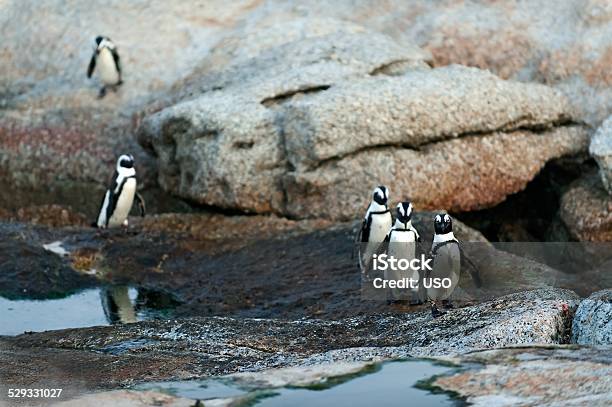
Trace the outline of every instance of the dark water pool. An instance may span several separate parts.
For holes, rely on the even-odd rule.
[[[323,386],[319,385],[311,387],[252,388],[244,387],[226,378],[200,381],[184,381],[149,383],[136,386],[140,390],[156,390],[183,397],[205,401],[210,399],[237,397],[236,405],[241,406],[275,407],[279,406],[334,406],[338,407],[385,406],[452,406],[461,405],[462,401],[452,398],[449,394],[432,392],[428,385],[428,380],[434,376],[452,373],[455,368],[421,360],[382,363],[372,372],[368,372],[343,380],[332,381],[335,385]]]
[[[156,318],[171,317],[174,301],[167,296],[160,293],[124,286],[111,286],[102,288],[90,289],[59,299],[37,300],[26,299],[12,300],[0,297],[0,335],[17,335],[27,331],[38,331],[106,325],[117,323],[127,323]]]

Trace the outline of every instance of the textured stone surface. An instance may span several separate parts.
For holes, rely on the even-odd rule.
[[[310,97],[288,103],[285,120],[285,136],[289,161],[295,167],[315,167],[325,160],[342,157],[368,147],[396,146],[417,148],[421,145],[472,133],[481,133],[522,128],[546,128],[570,120],[571,112],[568,100],[552,89],[544,86],[503,81],[494,75],[477,69],[454,65],[438,69],[410,71],[399,77],[379,76],[365,80],[339,84],[327,91],[318,93]]]
[[[612,194],[612,116],[610,116],[598,129],[592,138],[589,148],[589,152],[596,160],[599,166],[599,172],[603,183],[609,194]]]
[[[260,213],[271,212],[298,218],[322,217],[346,220],[354,218],[373,185],[388,183],[397,195],[410,197],[419,208],[432,209],[469,210],[495,205],[525,186],[549,159],[585,151],[587,142],[586,127],[572,123],[572,109],[564,96],[548,87],[503,81],[486,71],[456,66],[432,70],[416,65],[394,73],[378,73],[396,61],[423,63],[426,57],[410,49],[403,54],[397,44],[382,35],[340,32],[277,44],[266,48],[245,62],[241,56],[220,75],[203,73],[202,86],[190,85],[195,94],[144,119],[139,134],[139,142],[158,156],[160,184],[168,191],[203,204]]]
[[[390,188],[391,196],[398,200],[408,198],[419,208],[431,209],[439,207],[455,211],[467,211],[495,205],[504,200],[507,195],[520,191],[540,170],[548,160],[563,155],[578,153],[586,148],[588,138],[584,129],[580,127],[563,127],[536,134],[526,131],[519,131],[508,133],[496,133],[480,136],[470,136],[432,144],[418,150],[387,147],[363,151],[340,160],[332,160],[321,165],[312,171],[289,173],[284,180],[287,190],[287,212],[295,216],[307,213],[314,213],[331,218],[346,218],[356,211],[349,209],[363,207],[372,185],[382,183]]]
[[[612,200],[609,195],[603,187],[600,177],[594,173],[590,173],[573,183],[561,198],[560,214],[563,221],[569,230],[573,238],[582,241],[612,241]]]
[[[191,83],[184,85],[199,97],[172,106],[146,118],[142,125],[139,138],[141,143],[156,153],[160,169],[159,182],[164,188],[181,196],[204,204],[253,212],[274,212],[283,214],[284,193],[280,184],[282,175],[287,171],[286,150],[283,141],[282,113],[275,107],[287,98],[321,91],[343,79],[362,77],[397,61],[419,64],[425,56],[416,47],[404,49],[385,36],[351,26],[351,31],[358,32],[347,34],[343,24],[332,20],[325,20],[314,25],[310,34],[292,41],[290,36],[273,46],[248,53],[248,60],[240,52],[222,72],[214,72],[197,79],[202,85]],[[284,31],[282,24],[274,28],[275,38]],[[319,25],[328,28],[317,32]]]
[[[216,317],[143,322],[131,324],[44,332],[0,339],[0,374],[4,387],[30,380],[56,382],[58,369],[63,371],[62,380],[81,384],[85,389],[110,388],[145,380],[182,379],[231,373],[244,370],[255,371],[266,368],[330,362],[404,357],[414,355],[450,355],[476,349],[522,344],[552,344],[564,342],[569,331],[570,316],[578,303],[578,297],[571,291],[555,289],[542,289],[502,297],[490,302],[454,310],[439,318],[433,320],[429,311],[413,314],[360,316],[332,321],[309,319],[290,321],[259,319],[237,319]],[[79,370],[64,368],[67,362],[81,366]],[[38,362],[34,366],[28,363],[35,353]]]
[[[152,391],[139,391],[117,390],[115,391],[94,393],[53,404],[59,407],[145,407],[149,406],[170,407],[194,407],[194,400],[186,399]]]
[[[141,186],[151,187],[156,184],[155,162],[143,151],[133,136],[133,129],[138,120],[136,113],[151,101],[168,91],[173,83],[187,74],[192,67],[219,38],[218,33],[234,24],[241,12],[252,5],[251,1],[232,2],[160,3],[146,7],[114,0],[79,3],[62,0],[53,0],[38,4],[8,1],[0,3],[0,64],[3,68],[0,80],[0,180],[10,190],[31,188],[34,196],[47,195],[47,200],[39,204],[74,202],[83,199],[62,191],[70,188],[74,182],[84,183],[89,190],[106,185],[113,172],[117,156],[128,152],[135,156]],[[122,63],[124,84],[117,93],[110,92],[104,99],[98,99],[99,80],[86,78],[86,71],[92,52],[93,42],[96,35],[107,35],[117,43]],[[1,192],[0,199],[11,200],[6,192]],[[32,24],[31,21],[46,21],[46,24]]]
[[[491,405],[510,406],[609,406],[612,402],[612,360],[610,356],[610,348],[570,347],[558,347],[518,347],[469,353],[450,360],[455,363],[468,365],[472,367],[450,375],[442,375],[431,380],[430,384],[443,390],[455,392],[459,396],[465,398],[470,405],[486,407]]]
[[[489,1],[468,3],[456,1],[433,2],[426,0],[391,0],[383,2],[372,0],[356,2],[349,0],[330,2],[318,0],[302,4],[272,1],[264,2],[250,14],[242,26],[246,30],[254,31],[273,24],[280,19],[311,18],[323,15],[349,21],[390,36],[401,44],[414,43],[429,52],[434,66],[442,66],[454,63],[488,69],[503,78],[544,83],[555,87],[568,95],[570,101],[581,113],[581,117],[595,126],[610,115],[612,107],[612,77],[609,68],[612,56],[612,6],[608,0],[566,0],[555,2],[539,0],[518,3]]]
[[[572,342],[583,345],[612,345],[612,290],[604,290],[592,294],[590,297],[582,301],[576,312],[573,322],[572,329]]]

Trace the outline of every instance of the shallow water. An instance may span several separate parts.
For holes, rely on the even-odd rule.
[[[171,309],[151,309],[144,304],[143,295],[138,289],[125,286],[115,286],[87,290],[59,299],[37,300],[10,300],[0,296],[0,335],[16,335],[29,331],[37,332],[39,331],[107,325],[114,323],[124,323],[164,317],[171,313]]]
[[[444,392],[435,394],[428,390],[415,387],[418,382],[422,383],[433,376],[454,372],[455,368],[432,363],[428,361],[416,360],[383,363],[376,371],[359,375],[345,380],[338,380],[339,384],[327,386],[316,385],[311,388],[284,387],[280,388],[246,388],[237,383],[232,383],[230,379],[218,379],[148,383],[137,386],[139,390],[156,390],[192,399],[207,400],[218,398],[239,397],[244,400],[244,405],[255,405],[259,407],[294,406],[322,406],[353,407],[382,405],[387,406],[454,406],[462,403]]]

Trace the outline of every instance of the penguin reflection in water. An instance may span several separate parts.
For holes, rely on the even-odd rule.
[[[134,166],[134,158],[130,155],[121,155],[117,161],[116,170],[110,185],[104,196],[95,226],[102,229],[107,228],[117,227],[122,225],[128,227],[128,216],[133,204],[135,198],[138,200],[141,216],[145,217],[145,208],[144,201],[141,196],[137,192],[137,187],[136,174]]]
[[[430,279],[450,279],[450,286],[436,288],[432,286],[427,289],[427,297],[431,304],[432,314],[435,318],[445,313],[438,308],[439,301],[444,308],[452,308],[450,298],[459,282],[461,267],[461,261],[462,253],[464,259],[468,260],[463,254],[458,241],[453,234],[451,217],[447,214],[437,214],[434,219],[434,234],[432,246],[430,255],[433,259],[433,264],[432,269],[425,278]],[[474,265],[470,263],[472,267],[471,276],[477,288],[481,286],[481,282],[479,274]]]
[[[396,208],[396,217],[395,222],[385,239],[386,248],[389,258],[393,257],[397,259],[405,259],[409,262],[416,257],[417,247],[417,242],[421,241],[420,235],[412,224],[411,220],[413,208],[411,202],[400,202]],[[419,292],[419,288],[412,289],[410,288],[401,289],[397,288],[391,288],[388,293],[389,294],[388,303],[409,300],[410,305],[417,305],[421,303]],[[421,276],[418,270],[409,269],[405,270],[397,269],[393,270],[389,267],[384,272],[384,280],[390,280],[399,281],[403,279],[409,279],[420,287]]]
[[[379,247],[384,240],[392,224],[392,217],[388,207],[389,191],[387,187],[383,186],[379,186],[374,189],[372,199],[363,221],[361,229],[357,237],[359,243],[359,266],[362,271],[367,271],[372,261],[373,254],[376,253]]]
[[[137,322],[137,319],[135,307],[129,295],[129,286],[114,286],[112,287],[106,287],[101,289],[100,294],[103,310],[106,318],[109,324],[128,323]]]
[[[87,71],[87,77],[90,79],[97,65],[100,78],[104,86],[100,89],[99,96],[101,98],[105,96],[108,88],[114,91],[123,83],[120,60],[116,45],[112,42],[110,38],[103,36],[98,36],[95,40],[94,52],[91,58]]]

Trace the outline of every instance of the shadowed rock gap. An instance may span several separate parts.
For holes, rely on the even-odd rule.
[[[323,91],[329,89],[332,85],[316,85],[318,86],[306,87],[284,93],[279,94],[274,96],[263,99],[260,103],[267,107],[271,107],[280,104],[297,95],[306,95]]]
[[[456,217],[470,226],[478,230],[490,241],[565,241],[572,240],[558,216],[561,196],[571,183],[580,177],[584,173],[595,166],[594,161],[582,156],[557,159],[546,164],[534,179],[527,184],[526,188],[519,192],[508,196],[505,201],[493,207],[477,211],[454,213]]]

